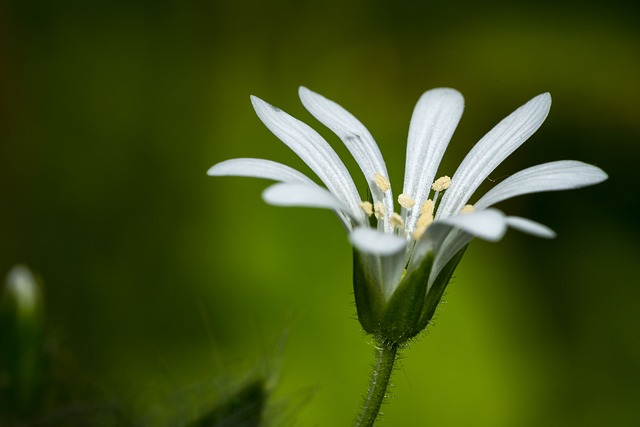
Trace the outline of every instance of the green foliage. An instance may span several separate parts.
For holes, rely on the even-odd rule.
[[[262,425],[264,408],[266,404],[268,395],[265,381],[261,379],[256,379],[245,384],[235,393],[226,400],[217,403],[213,409],[198,419],[189,424],[189,427],[258,427]]]
[[[542,222],[559,232],[556,241],[540,241],[512,232],[498,245],[474,241],[456,273],[456,287],[447,287],[447,310],[427,339],[413,346],[396,381],[394,404],[385,411],[388,426],[465,425],[498,427],[640,425],[638,302],[640,298],[638,259],[640,124],[638,117],[640,61],[639,3],[622,0],[603,2],[349,2],[334,0],[315,2],[145,1],[11,0],[0,3],[2,21],[0,57],[0,268],[4,274],[14,264],[25,261],[45,277],[49,328],[56,332],[54,356],[74,355],[54,376],[59,392],[51,405],[61,410],[60,402],[82,402],[65,408],[65,427],[76,417],[85,420],[95,401],[110,401],[112,387],[127,390],[114,406],[129,408],[140,418],[140,390],[173,390],[233,368],[212,368],[212,359],[245,360],[264,353],[264,342],[287,327],[292,332],[280,392],[286,395],[316,385],[320,391],[298,416],[300,426],[341,426],[350,423],[368,367],[361,364],[370,355],[352,308],[350,247],[330,213],[285,211],[263,205],[258,196],[267,183],[228,179],[215,182],[204,174],[216,162],[239,156],[270,158],[298,168],[302,163],[260,125],[249,104],[249,93],[275,101],[325,135],[356,175],[359,171],[340,142],[299,106],[295,87],[301,83],[341,103],[369,127],[382,149],[393,184],[402,180],[408,119],[420,91],[439,86],[455,87],[465,93],[466,111],[443,160],[441,173],[450,173],[476,141],[520,101],[548,90],[554,99],[550,117],[537,135],[489,177],[495,182],[526,166],[555,159],[578,158],[609,171],[612,179],[601,188],[508,200],[503,210]],[[201,300],[212,306],[210,340],[196,308]],[[102,392],[86,392],[88,376]],[[168,359],[168,370],[159,367],[159,358]],[[128,425],[120,417],[112,425]]]

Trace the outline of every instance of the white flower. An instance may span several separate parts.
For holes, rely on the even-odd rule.
[[[474,146],[451,177],[436,178],[439,164],[463,112],[464,102],[462,95],[454,89],[438,88],[425,92],[418,101],[411,118],[407,146],[404,185],[396,205],[384,160],[376,143],[365,126],[338,104],[301,86],[299,96],[306,109],[340,138],[354,157],[366,178],[371,196],[371,201],[364,201],[346,167],[324,138],[306,124],[256,97],[250,97],[255,111],[264,124],[314,171],[326,187],[321,187],[305,175],[287,166],[269,160],[244,158],[225,161],[210,168],[208,174],[212,176],[234,175],[257,177],[281,181],[265,190],[262,198],[272,205],[328,208],[336,211],[367,270],[387,302],[393,295],[403,278],[420,268],[425,258],[430,254],[433,263],[428,274],[427,293],[446,264],[476,236],[494,242],[503,236],[508,226],[541,237],[553,237],[555,233],[545,226],[524,218],[507,216],[491,206],[506,199],[528,193],[572,189],[599,183],[608,177],[600,168],[576,161],[558,161],[539,165],[520,171],[501,182],[472,204],[468,204],[478,187],[501,162],[528,139],[545,120],[552,102],[548,93],[536,96],[500,122]]]

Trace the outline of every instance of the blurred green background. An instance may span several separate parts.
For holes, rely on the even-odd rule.
[[[542,222],[559,232],[550,242],[512,232],[498,245],[474,241],[456,273],[434,327],[408,350],[395,377],[394,398],[384,409],[387,426],[640,426],[640,368],[638,238],[640,127],[640,14],[635,2],[486,2],[292,1],[250,2],[183,0],[130,1],[10,0],[0,6],[0,275],[17,263],[26,263],[44,279],[49,351],[62,367],[55,378],[67,392],[57,399],[68,419],[80,420],[102,406],[123,408],[129,423],[139,425],[182,425],[207,398],[206,388],[222,396],[257,369],[279,379],[270,410],[281,418],[273,424],[309,426],[350,425],[368,380],[372,348],[356,322],[351,289],[351,251],[344,231],[330,212],[269,207],[259,197],[268,182],[237,178],[208,178],[205,173],[212,164],[233,157],[264,157],[309,170],[264,127],[253,113],[248,96],[253,93],[311,124],[327,137],[363,185],[358,171],[341,143],[306,113],[297,98],[297,86],[306,86],[342,104],[368,126],[384,153],[396,192],[401,188],[407,127],[412,109],[422,91],[443,85],[457,88],[466,98],[466,110],[440,171],[451,174],[471,145],[503,117],[535,95],[549,90],[555,103],[543,128],[492,175],[495,180],[535,163],[573,158],[601,166],[611,177],[605,184],[577,191],[526,196],[501,204],[502,210]]]

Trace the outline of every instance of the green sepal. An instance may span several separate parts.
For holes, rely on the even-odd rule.
[[[427,327],[435,313],[436,309],[453,274],[464,254],[466,250],[467,246],[465,246],[459,250],[440,272],[433,283],[426,296],[426,299],[422,308],[422,312],[417,326],[420,331]]]
[[[414,269],[411,273],[403,278],[391,297],[388,302],[382,325],[378,334],[381,339],[395,343],[402,344],[419,333],[423,329],[419,327],[419,323],[427,292],[428,280],[433,263],[433,254],[429,253],[422,261],[418,268]]]
[[[376,282],[373,274],[370,270],[369,264],[364,262],[359,252],[354,247],[353,254],[353,284],[354,294],[358,318],[361,325],[366,332],[373,335],[377,335],[384,317],[386,302],[380,287]]]
[[[466,249],[466,246],[459,251],[454,256],[439,273],[429,289],[428,286],[429,278],[433,264],[433,253],[427,254],[419,266],[403,278],[390,298],[386,300],[381,290],[381,286],[377,282],[369,264],[364,262],[358,251],[354,249],[354,263],[353,270],[354,292],[358,318],[365,332],[372,335],[379,341],[401,345],[418,334],[427,327],[431,320],[450,280]]]

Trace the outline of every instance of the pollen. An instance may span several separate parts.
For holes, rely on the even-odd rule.
[[[373,206],[371,202],[367,201],[362,201],[359,206],[364,212],[367,216],[369,216],[373,215]]]
[[[412,198],[403,193],[398,196],[398,202],[403,208],[407,209],[411,209],[416,203],[416,201]]]
[[[380,218],[384,216],[386,211],[383,203],[379,201],[376,201],[373,206],[373,208],[376,218],[380,219]]]
[[[401,216],[395,212],[390,215],[389,222],[389,224],[394,228],[400,228],[404,227],[404,222]]]
[[[415,230],[412,234],[412,236],[415,240],[419,240],[424,233],[434,220],[432,213],[423,211],[419,217],[417,221]],[[432,206],[433,202],[430,200],[426,201],[431,203]],[[433,211],[433,207],[431,206],[431,212]]]
[[[430,226],[429,225],[433,222],[433,215],[424,213],[419,216],[419,217],[416,224],[417,228]]]
[[[384,192],[388,191],[391,187],[391,185],[388,179],[380,173],[376,172],[373,177],[373,179],[377,187],[383,192]]]
[[[426,230],[427,228],[427,226],[424,226],[420,227],[416,227],[415,231],[412,234],[412,236],[416,241],[420,239]]]
[[[432,188],[434,191],[439,192],[443,191],[449,188],[449,187],[451,183],[451,179],[450,177],[445,175],[439,178],[433,183]]]
[[[422,204],[421,211],[421,215],[428,215],[433,216],[435,205],[434,201],[430,199],[428,199]]]
[[[461,214],[466,214],[471,213],[475,211],[475,207],[473,205],[469,204],[465,205],[460,211]]]

